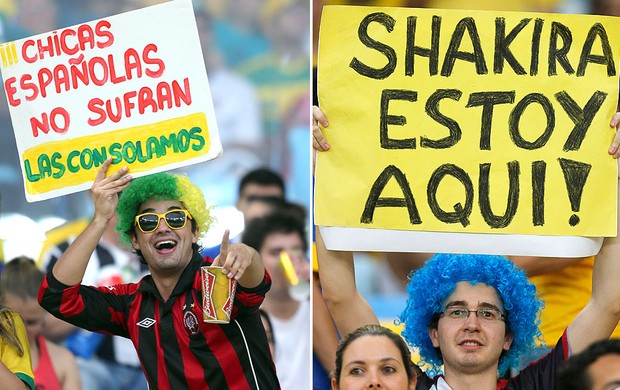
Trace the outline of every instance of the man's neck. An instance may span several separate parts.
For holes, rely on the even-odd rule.
[[[153,277],[153,281],[155,284],[164,302],[167,302],[171,295],[179,279],[180,274],[175,277]]]
[[[293,299],[289,297],[284,299],[275,299],[274,297],[270,297],[268,293],[263,302],[262,307],[273,316],[279,319],[283,320],[287,320],[294,316],[298,309],[300,304],[300,302]]]
[[[163,301],[167,302],[173,292],[183,273],[187,267],[193,257],[190,257],[189,261],[180,267],[172,270],[164,271],[159,270],[155,270],[149,267],[150,272],[156,287],[160,294]]]
[[[444,378],[452,390],[470,390],[474,389],[479,390],[495,390],[497,386],[497,367],[489,369],[485,371],[476,373],[464,373],[460,371],[452,370],[446,367]]]

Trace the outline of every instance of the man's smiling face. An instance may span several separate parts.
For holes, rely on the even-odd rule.
[[[512,336],[507,334],[505,321],[478,318],[475,312],[470,312],[466,318],[452,318],[443,316],[439,319],[436,329],[428,329],[434,347],[440,348],[444,364],[447,379],[451,374],[460,373],[474,374],[497,369],[501,353],[508,350],[512,342]],[[503,305],[499,296],[494,288],[483,283],[479,283],[475,285],[463,281],[457,283],[454,291],[445,301],[445,308],[454,307],[466,310],[489,309],[497,309],[503,313]]]
[[[136,226],[134,235],[132,235],[132,242],[135,249],[140,250],[148,265],[152,273],[166,273],[178,271],[182,271],[192,258],[192,244],[196,243],[198,238],[198,231],[192,231],[192,221],[188,219],[182,228],[178,229],[174,229],[169,227],[162,217],[159,221],[157,228],[151,232],[144,233]],[[163,214],[171,210],[186,210],[181,202],[173,200],[161,201],[150,200],[143,203],[138,210],[138,214],[142,214],[148,212],[153,212],[159,214]]]

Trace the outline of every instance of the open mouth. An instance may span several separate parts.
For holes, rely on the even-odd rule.
[[[164,240],[166,241],[161,241],[155,244],[155,247],[157,250],[164,251],[173,249],[178,244],[174,241],[170,240]]]
[[[468,349],[476,349],[480,347],[482,347],[482,345],[479,341],[473,340],[466,340],[459,343],[460,346],[465,348]]]

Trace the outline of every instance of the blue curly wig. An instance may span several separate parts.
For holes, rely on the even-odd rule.
[[[405,325],[402,335],[411,346],[418,348],[422,360],[420,366],[424,368],[430,377],[441,373],[442,359],[438,352],[433,346],[429,334],[429,326],[440,312],[444,309],[444,302],[456,287],[457,282],[466,281],[472,284],[482,283],[494,287],[501,298],[504,308],[507,313],[506,330],[512,333],[514,339],[510,348],[500,359],[498,371],[502,372],[511,367],[517,367],[519,358],[529,350],[535,347],[537,342],[541,338],[539,312],[542,308],[542,302],[536,297],[536,289],[527,279],[525,273],[505,257],[482,255],[459,255],[437,254],[425,263],[423,267],[409,275],[410,282],[407,287],[408,297],[406,306],[398,320]]]

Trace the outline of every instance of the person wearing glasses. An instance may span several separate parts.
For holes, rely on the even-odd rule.
[[[536,340],[540,337],[538,313],[543,306],[536,296],[535,287],[528,281],[525,273],[504,257],[483,255],[457,255],[437,254],[412,275],[407,287],[408,299],[400,318],[405,325],[402,335],[412,345],[418,347],[426,375],[419,378],[419,388],[478,388],[533,388],[542,381],[552,389],[556,363],[563,361],[568,352],[562,348],[567,344],[558,343],[558,348],[544,359],[547,363],[526,368],[508,387],[508,381],[497,383],[499,374],[505,373],[509,367],[513,367],[521,355],[536,346]]]
[[[111,162],[109,158],[100,168],[91,189],[95,211],[92,221],[63,254],[43,281],[39,294],[39,303],[53,315],[77,326],[93,331],[123,336],[131,339],[137,351],[144,372],[151,389],[278,389],[279,385],[264,328],[260,318],[259,307],[272,283],[257,252],[245,244],[229,244],[228,232],[224,235],[221,252],[214,260],[200,257],[198,239],[201,234],[209,229],[212,219],[202,193],[186,176],[163,172],[131,180],[127,166],[107,176]],[[121,235],[121,241],[131,246],[138,256],[147,263],[150,273],[137,283],[97,287],[80,284],[88,260],[116,211],[117,219],[116,229]],[[228,277],[238,282],[230,323],[208,323],[203,321],[201,267],[212,264],[221,266]]]
[[[417,365],[426,373],[418,378],[417,390],[497,389],[555,389],[557,371],[571,355],[579,353],[596,341],[609,338],[620,319],[620,284],[616,281],[620,270],[620,235],[613,237],[606,237],[594,263],[591,298],[588,303],[567,326],[554,348],[544,357],[526,367],[517,376],[505,377],[506,369],[517,366],[518,358],[536,346],[541,337],[539,326],[539,316],[542,306],[536,295],[536,289],[527,279],[525,273],[504,256],[437,254],[411,275],[407,288],[407,303],[398,320],[405,326],[402,334],[410,346],[417,348],[421,359]],[[316,247],[324,296],[336,325],[341,334],[346,334],[365,324],[378,324],[377,315],[355,286],[353,256],[351,252],[328,250],[317,228]],[[317,151],[327,151],[330,147],[320,129],[328,126],[327,118],[318,107],[313,107],[313,145]],[[620,154],[620,111],[611,118],[610,126],[616,130],[615,138],[607,152],[617,160]]]
[[[607,239],[595,263],[592,299],[570,324],[549,354],[524,368],[517,376],[509,378],[504,375],[510,367],[514,367],[521,356],[536,346],[541,334],[538,326],[542,304],[536,295],[536,289],[527,279],[525,272],[503,256],[437,254],[427,261],[419,270],[412,272],[407,288],[407,304],[399,318],[404,327],[402,335],[410,346],[418,351],[420,358],[417,364],[425,373],[418,377],[417,390],[482,389],[556,389],[556,372],[571,355],[582,351],[592,343],[610,336],[620,317],[620,288],[616,280],[620,267],[617,257],[620,244],[617,238]],[[350,308],[338,314],[352,318],[359,323],[378,324],[378,320],[360,295],[347,292]],[[328,262],[342,260],[346,253],[327,250],[318,235],[317,240],[318,257]]]

